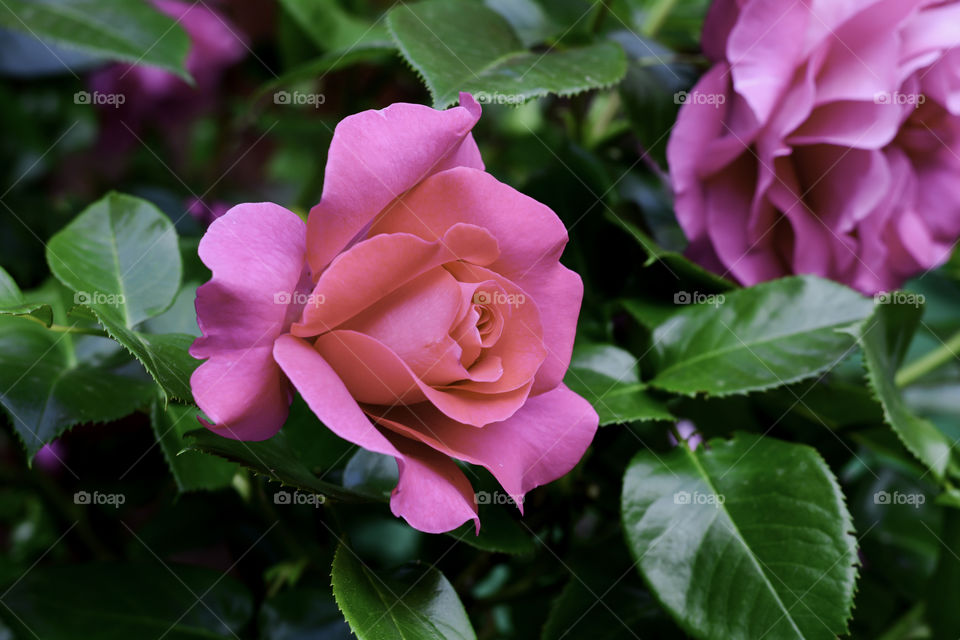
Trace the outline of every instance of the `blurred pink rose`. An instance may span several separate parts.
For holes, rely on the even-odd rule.
[[[144,65],[114,64],[90,76],[90,91],[110,96],[119,95],[124,97],[120,105],[109,103],[100,106],[102,125],[100,147],[103,152],[120,155],[136,144],[136,136],[147,126],[160,129],[171,142],[177,142],[195,118],[212,109],[216,102],[216,93],[225,70],[242,59],[247,52],[246,37],[221,14],[207,4],[174,0],[152,0],[152,4],[160,11],[174,19],[186,31],[191,43],[185,67],[195,81],[192,86],[179,77],[165,70]]]
[[[715,0],[702,36],[705,51],[716,63],[685,100],[668,148],[678,218],[690,241],[689,254],[695,261],[748,285],[793,273],[818,274],[870,293],[897,288],[907,278],[945,262],[960,231],[960,30],[960,1],[921,0]]]
[[[187,200],[186,207],[187,212],[202,228],[206,228],[215,220],[221,217],[230,209],[229,205],[221,201],[216,201],[206,202],[202,199],[198,197],[193,197]]]
[[[598,416],[587,402],[561,384],[571,353],[582,295],[581,278],[558,263],[568,233],[553,211],[486,174],[470,131],[480,116],[480,106],[465,93],[460,106],[443,112],[407,103],[351,116],[338,125],[330,148],[322,198],[305,224],[294,214],[274,204],[240,204],[211,225],[200,246],[200,255],[214,277],[197,291],[197,313],[203,336],[193,344],[192,355],[206,360],[191,379],[195,399],[217,433],[235,439],[260,440],[274,436],[286,419],[293,386],[330,430],[365,449],[397,458],[401,477],[390,502],[393,512],[425,532],[448,531],[471,519],[479,523],[472,485],[453,458],[486,467],[521,508],[523,494],[572,470],[597,431]]]
[[[43,446],[36,454],[33,460],[33,464],[38,468],[48,473],[53,473],[58,471],[64,467],[63,459],[66,453],[62,444],[58,439]]]

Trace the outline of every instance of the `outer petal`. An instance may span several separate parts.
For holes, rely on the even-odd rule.
[[[388,428],[417,439],[435,449],[456,458],[486,467],[518,504],[522,506],[522,496],[533,488],[550,482],[566,474],[579,462],[593,438],[598,426],[598,416],[587,401],[562,385],[553,390],[531,399],[512,418],[477,429],[455,422],[434,409],[420,405],[395,408],[375,418]]]
[[[461,107],[439,111],[420,105],[398,103],[380,111],[366,111],[344,119],[336,128],[329,152],[321,201],[310,212],[308,226],[310,252],[308,259],[314,274],[318,276],[334,257],[356,238],[390,202],[432,174],[456,166],[467,166],[484,169],[470,131],[480,117],[481,108],[469,94],[461,94]]]
[[[281,427],[286,417],[290,400],[288,385],[270,355],[273,341],[286,330],[296,309],[288,304],[278,304],[275,296],[297,292],[305,276],[305,225],[298,216],[272,203],[238,205],[211,225],[199,245],[199,256],[213,273],[212,280],[197,289],[196,308],[202,336],[191,347],[191,356],[208,360],[193,373],[191,384],[197,404],[216,425],[215,432],[234,439],[259,440],[269,438]]]
[[[739,17],[741,0],[714,0],[711,4],[704,22],[702,37],[702,48],[704,52],[712,61],[717,62],[726,58],[725,50],[729,36]]]
[[[396,457],[400,471],[400,479],[391,499],[391,510],[415,528],[432,534],[452,530],[471,518],[480,530],[473,491],[465,476],[451,460],[416,443],[405,443],[394,436],[387,437],[370,422],[332,368],[310,344],[296,337],[285,335],[276,340],[274,357],[315,414],[335,434],[367,450]]]
[[[738,21],[731,31],[727,52],[732,65],[732,73],[736,90],[747,100],[760,122],[766,122],[791,81],[804,52],[808,26],[812,20],[810,7],[805,2],[785,2],[781,0],[753,0],[744,4]]]

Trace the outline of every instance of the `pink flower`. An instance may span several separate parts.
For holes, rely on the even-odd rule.
[[[704,28],[704,50],[716,63],[687,98],[668,148],[678,218],[690,241],[689,255],[705,266],[748,285],[793,273],[815,274],[840,281],[867,293],[898,288],[907,278],[945,262],[960,230],[960,1],[919,0],[715,0]]]
[[[330,148],[322,200],[311,212],[306,225],[294,214],[274,204],[241,204],[212,223],[200,246],[200,255],[214,277],[197,291],[197,311],[202,334],[190,353],[206,360],[190,380],[197,403],[214,424],[206,426],[231,439],[260,440],[273,436],[284,423],[294,388],[332,432],[368,450],[396,457],[401,475],[391,501],[392,511],[422,531],[442,533],[478,516],[472,485],[453,458],[488,468],[519,506],[526,491],[564,475],[579,461],[597,429],[598,417],[588,403],[561,384],[570,358],[582,293],[581,279],[558,262],[568,237],[553,211],[486,174],[471,132],[481,109],[470,95],[461,95],[461,106],[442,112],[418,105],[400,104],[351,116],[338,125]]]

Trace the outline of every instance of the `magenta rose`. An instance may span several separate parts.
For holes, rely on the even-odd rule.
[[[789,274],[814,274],[838,280],[868,294],[896,288],[911,276],[945,262],[960,231],[960,18],[960,1],[919,0],[715,0],[702,35],[705,52],[716,63],[686,99],[667,149],[679,222],[690,240],[689,255],[704,266],[748,285]]]
[[[503,184],[486,172],[470,132],[480,115],[480,106],[465,93],[460,106],[443,112],[408,103],[350,116],[338,125],[330,149],[322,198],[305,225],[298,216],[274,204],[240,204],[212,223],[198,250],[214,277],[197,291],[197,313],[203,336],[194,343],[191,354],[205,360],[191,379],[195,400],[212,422],[207,427],[226,437],[247,440],[268,439],[283,426],[294,388],[331,431],[363,448],[396,458],[401,476],[391,498],[391,510],[422,531],[442,533],[478,516],[472,485],[454,459],[486,467],[519,506],[528,490],[564,475],[578,462],[595,434],[599,418],[589,404],[561,383],[569,362],[582,295],[581,279],[558,262],[568,238],[562,223],[550,209]]]

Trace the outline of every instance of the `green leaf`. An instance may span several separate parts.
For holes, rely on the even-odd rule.
[[[13,279],[6,270],[0,267],[0,308],[12,306],[24,303],[23,294]]]
[[[9,414],[14,428],[31,459],[42,446],[57,438],[67,429],[81,423],[111,421],[128,415],[147,403],[154,392],[154,387],[135,363],[127,359],[99,361],[90,356],[81,362],[78,356],[76,344],[85,345],[85,352],[106,347],[117,349],[107,339],[87,336],[77,337],[50,331],[38,324],[23,318],[0,318],[0,402]]]
[[[74,301],[94,309],[97,314],[130,328],[166,310],[172,303],[179,289],[182,268],[176,233],[170,220],[151,204],[138,198],[112,192],[85,210],[67,226],[51,238],[47,248],[47,257],[54,275],[78,294]]]
[[[695,453],[684,445],[664,456],[641,450],[630,463],[623,483],[622,516],[629,546],[646,581],[667,610],[692,635],[699,638],[790,640],[833,639],[845,633],[852,605],[856,575],[857,554],[852,522],[837,482],[819,454],[809,447],[740,433],[729,441],[714,440]]]
[[[265,602],[259,615],[260,640],[350,640],[354,637],[337,607],[328,587],[324,589],[310,588],[300,588],[283,592]]]
[[[71,311],[71,317],[80,318],[96,318],[106,331],[108,335],[127,349],[144,367],[159,385],[166,396],[186,401],[193,401],[190,384],[190,377],[200,363],[189,354],[189,349],[194,340],[193,336],[185,334],[150,334],[131,329],[115,322],[108,317],[99,315],[93,310],[83,307],[79,307]]]
[[[939,478],[943,478],[950,461],[952,446],[951,440],[932,423],[913,414],[905,402],[895,382],[895,375],[902,362],[908,346],[922,315],[922,308],[918,306],[898,304],[879,304],[872,318],[861,327],[857,335],[863,351],[868,382],[882,406],[885,420],[893,429],[908,450],[922,462]]]
[[[47,327],[53,323],[53,313],[50,305],[37,302],[27,302],[19,288],[13,279],[4,269],[0,267],[0,315],[21,316],[32,316]]]
[[[180,290],[171,306],[164,312],[145,321],[142,326],[144,330],[152,334],[182,334],[196,337],[201,335],[198,323],[195,305],[197,288],[203,283],[199,282],[187,282]]]
[[[62,282],[75,291],[74,302],[80,306],[79,317],[85,317],[84,308],[89,309],[111,337],[118,341],[136,357],[160,385],[167,395],[184,400],[192,400],[189,378],[198,363],[187,352],[194,337],[184,334],[147,334],[136,327],[145,320],[159,315],[171,306],[179,290],[182,268],[176,233],[169,219],[148,202],[126,195],[112,193],[89,207],[50,240],[47,246],[47,259],[53,273]]]
[[[660,353],[660,367],[650,386],[674,392],[692,395],[700,392],[720,396],[784,386],[827,371],[846,356],[856,343],[848,331],[869,317],[874,302],[843,286],[814,276],[787,278],[732,292],[714,299],[715,304],[699,304],[686,307],[654,331],[653,339]]]
[[[398,466],[395,458],[362,449],[358,449],[349,460],[343,472],[343,487],[356,491],[387,499],[398,482]]]
[[[476,636],[461,602],[447,579],[436,569],[419,564],[407,565],[388,572],[376,573],[364,565],[348,547],[340,544],[335,555],[332,570],[332,584],[337,603],[359,640],[401,640],[412,638],[419,640],[475,640]]]
[[[516,555],[531,555],[537,550],[529,529],[510,515],[509,511],[517,511],[514,505],[490,504],[479,504],[478,509],[481,525],[480,534],[476,533],[475,525],[472,520],[449,532],[446,535],[480,550],[495,553],[506,553]]]
[[[290,411],[282,430],[288,444],[296,453],[298,458],[313,472],[320,475],[331,470],[345,467],[357,446],[352,443],[337,436],[321,422],[298,394],[290,407]]]
[[[955,595],[960,589],[960,512],[955,509],[945,509],[943,529],[937,539],[940,545],[939,558],[934,576],[929,585],[927,596],[927,614],[933,633],[933,638],[944,639],[960,637],[960,613],[957,609]]]
[[[46,640],[73,640],[77,638],[104,640],[123,640],[160,637],[169,640],[236,638],[253,614],[252,597],[243,584],[231,577],[199,567],[155,564],[98,564],[36,567],[4,594],[4,613],[15,612],[9,621],[16,628],[24,627],[21,637],[40,637]]]
[[[912,460],[889,430],[881,426],[876,434],[858,435],[856,440],[864,444],[848,462],[839,474],[854,522],[870,528],[870,533],[861,538],[859,554],[871,568],[871,579],[885,581],[891,588],[891,592],[914,598],[924,589],[935,567],[940,543],[937,538],[946,510],[934,502],[938,489],[934,478]],[[896,557],[897,562],[880,562],[876,559]],[[889,443],[876,439],[885,436]]]
[[[156,66],[176,74],[185,79],[190,79],[184,67],[190,44],[189,38],[180,25],[145,2],[131,2],[127,0],[5,0],[0,6],[0,26],[23,32],[43,40],[48,40],[95,55],[137,64]]]
[[[527,50],[509,24],[501,15],[481,4],[457,0],[425,0],[396,7],[388,13],[387,24],[404,58],[421,76],[431,93],[436,108],[443,108],[457,101],[460,91],[472,92],[480,102],[499,101],[515,104],[551,93],[566,96],[613,85],[626,73],[626,59],[622,48],[616,43],[608,42],[564,50],[539,53]]]
[[[525,47],[529,47],[543,42],[562,30],[557,24],[553,22],[540,5],[534,0],[483,0],[487,6],[501,15],[511,26]]]
[[[366,48],[370,47],[392,49],[394,45],[384,24],[380,21],[371,24],[353,16],[342,9],[338,0],[281,0],[281,4],[322,51],[348,51],[357,48]]]
[[[682,637],[678,628],[654,599],[632,567],[632,562],[624,545],[618,541],[611,544],[590,545],[584,556],[564,560],[571,574],[569,581],[553,602],[547,619],[543,626],[541,640],[635,640],[640,632],[642,638],[675,638]]]
[[[657,244],[651,237],[641,230],[639,226],[609,211],[604,214],[608,220],[631,235],[641,246],[648,257],[643,266],[649,267],[658,262],[662,263],[669,272],[675,276],[678,280],[689,281],[703,287],[705,292],[721,292],[731,290],[734,286],[732,282],[707,270],[692,262],[679,253],[664,249]]]
[[[646,386],[639,380],[636,358],[630,353],[611,345],[578,345],[574,352],[564,383],[575,392],[587,399],[599,414],[601,425],[636,421],[669,420],[675,419],[664,404],[646,392]]]
[[[237,463],[254,472],[286,485],[293,486],[300,490],[322,495],[343,502],[370,502],[372,497],[342,488],[338,485],[318,479],[304,464],[287,442],[285,435],[282,431],[268,440],[257,442],[248,442],[233,440],[217,435],[206,429],[198,429],[185,434],[189,449],[218,456]]]
[[[692,88],[702,71],[690,65],[676,63],[677,55],[657,42],[641,37],[630,31],[622,31],[610,36],[623,46],[628,56],[628,70],[619,90],[634,133],[639,140],[641,148],[661,166],[666,166],[666,147],[680,107],[677,93]]]
[[[676,304],[659,300],[639,299],[625,299],[620,301],[624,309],[643,327],[650,329],[654,329],[668,320],[677,311]]]
[[[156,400],[151,407],[151,421],[155,435],[177,485],[181,492],[200,490],[215,490],[229,486],[239,466],[221,458],[191,450],[184,450],[188,444],[183,437],[187,432],[197,429],[199,410],[192,406],[169,404],[164,409],[162,401]]]
[[[664,2],[660,0],[629,0],[630,4],[637,9],[638,17],[644,31],[652,31],[656,33],[657,39],[678,50],[694,50],[699,45],[703,22],[711,0],[689,0],[685,2]],[[665,13],[664,8],[668,9]]]

